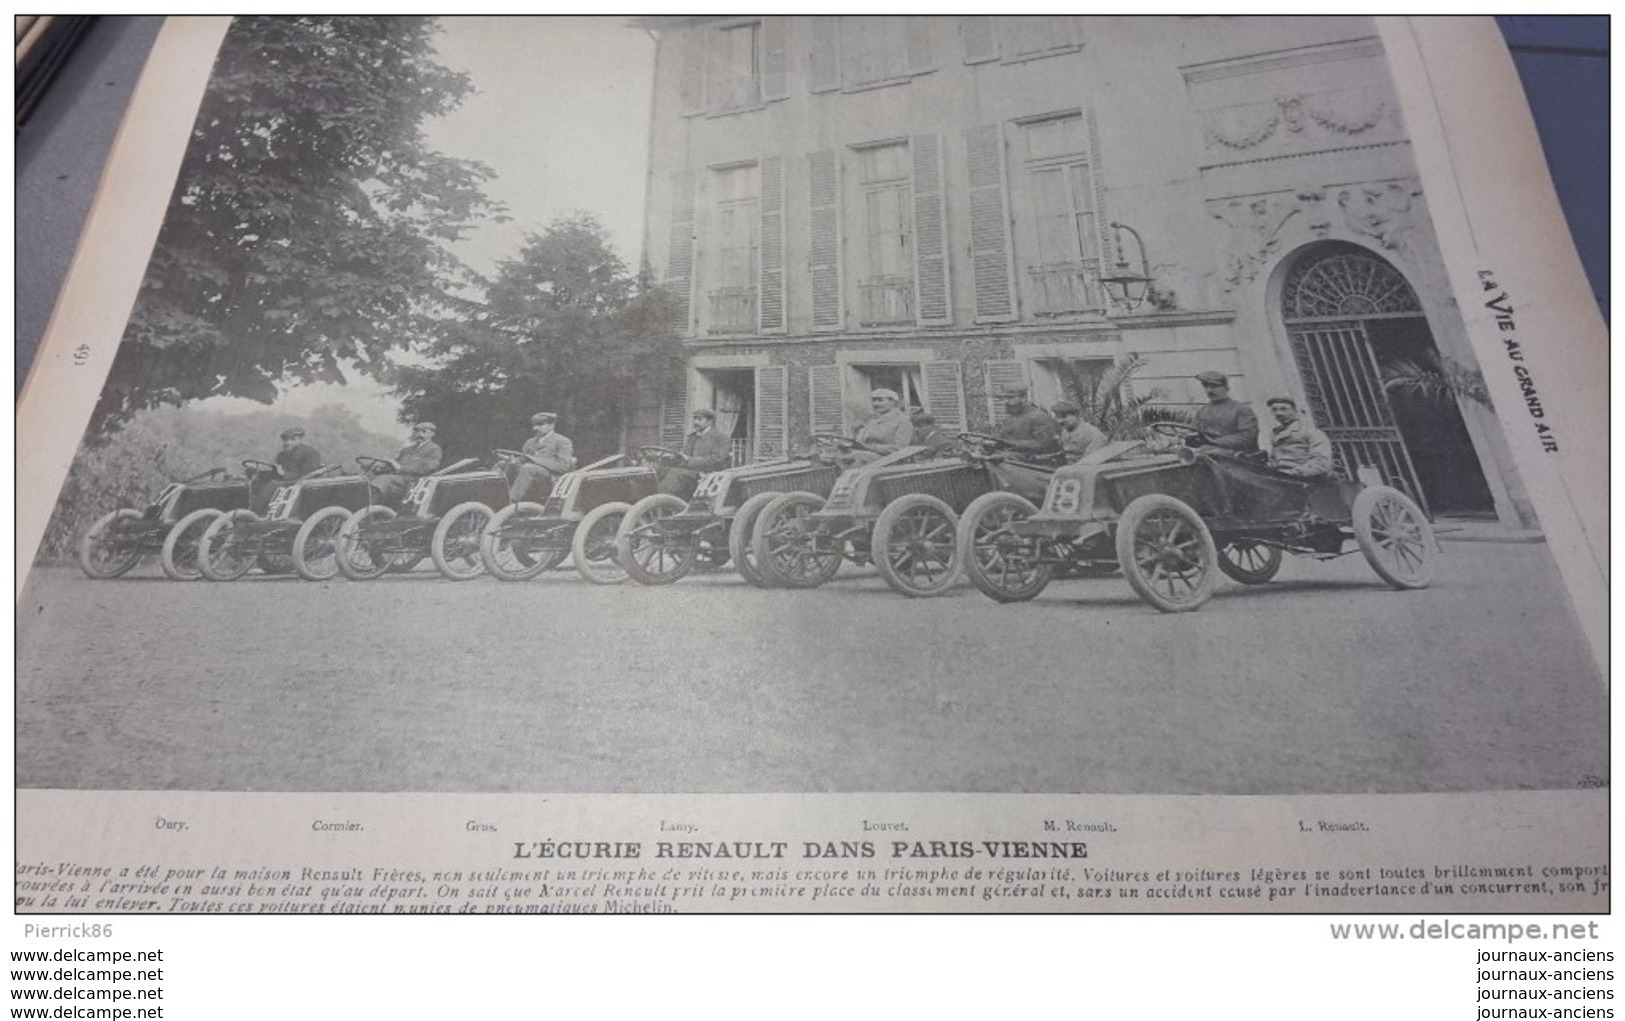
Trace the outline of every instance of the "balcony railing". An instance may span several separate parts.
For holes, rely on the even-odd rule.
[[[755,332],[758,322],[756,287],[726,287],[709,292],[710,313],[707,330],[714,334],[726,333],[730,334]]]
[[[1079,263],[1056,263],[1028,266],[1028,273],[1032,288],[1035,314],[1052,315],[1103,310],[1107,307],[1106,296],[1100,281],[1100,266],[1097,259]]]
[[[915,319],[914,307],[914,279],[909,276],[878,276],[859,281],[859,313],[861,325],[868,326],[914,323]]]

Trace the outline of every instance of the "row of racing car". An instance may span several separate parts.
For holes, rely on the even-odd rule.
[[[1435,574],[1437,546],[1427,515],[1405,493],[1371,479],[1301,478],[1278,473],[1256,458],[1183,443],[1192,427],[1162,421],[1145,440],[1116,441],[1074,463],[1014,452],[993,436],[965,432],[951,454],[910,446],[851,468],[854,441],[821,434],[807,455],[755,462],[702,476],[688,499],[657,492],[661,467],[678,459],[664,448],[641,447],[560,475],[545,503],[509,503],[507,478],[495,465],[523,453],[496,450],[489,468],[467,458],[416,480],[399,506],[381,503],[368,478],[394,467],[383,459],[357,458],[356,474],[328,464],[294,482],[267,487],[262,481],[276,466],[249,460],[240,479],[219,469],[167,487],[145,510],[120,509],[99,520],[81,541],[79,561],[90,577],[112,579],[155,552],[170,579],[233,580],[253,570],[323,581],[340,575],[358,581],[413,569],[428,557],[444,577],[462,581],[484,574],[519,583],[570,562],[583,578],[596,583],[670,584],[697,572],[731,567],[755,587],[812,588],[831,580],[845,563],[872,565],[893,589],[913,598],[943,594],[963,574],[984,594],[1003,603],[1032,599],[1054,579],[1121,575],[1144,601],[1165,612],[1192,610],[1208,601],[1222,574],[1249,586],[1273,579],[1286,552],[1326,560],[1358,551],[1393,589],[1424,588]]]

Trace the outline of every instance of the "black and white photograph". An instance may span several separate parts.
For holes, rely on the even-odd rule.
[[[545,795],[886,795],[1379,796],[1592,791],[1609,785],[1608,686],[1559,565],[1524,448],[1558,440],[1515,344],[1517,305],[1489,266],[1465,290],[1433,214],[1457,196],[1425,185],[1416,140],[1379,28],[1369,17],[816,16],[564,18],[280,16],[232,18],[202,92],[156,238],[136,296],[18,599],[15,784],[24,791]]]

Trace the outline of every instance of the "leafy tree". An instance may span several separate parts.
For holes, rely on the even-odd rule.
[[[432,365],[400,367],[396,378],[406,417],[436,422],[447,457],[480,455],[496,447],[517,447],[529,433],[529,416],[540,409],[560,414],[559,430],[572,437],[581,460],[618,450],[641,385],[654,385],[676,369],[681,347],[670,327],[670,299],[631,274],[610,245],[602,225],[588,213],[557,219],[538,234],[530,234],[517,257],[499,263],[484,305],[469,304],[459,323],[442,330]]]
[[[429,334],[461,268],[446,247],[479,222],[502,218],[481,191],[493,172],[479,163],[447,157],[424,144],[422,123],[454,109],[473,88],[467,77],[434,62],[432,17],[240,17],[227,35],[205,94],[153,258],[92,424],[91,436],[104,435],[139,409],[224,394],[271,402],[281,382],[342,381],[345,362],[371,374],[385,368],[389,351]]]

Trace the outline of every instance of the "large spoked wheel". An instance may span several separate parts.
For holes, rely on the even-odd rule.
[[[535,577],[558,565],[569,552],[563,545],[544,545],[538,537],[540,530],[527,524],[526,520],[541,518],[544,514],[543,504],[522,502],[498,510],[486,527],[480,545],[481,560],[487,572],[503,581],[524,581]]]
[[[728,547],[735,570],[750,584],[759,588],[771,588],[776,584],[770,576],[758,569],[752,541],[756,522],[764,508],[782,494],[774,492],[766,492],[750,497],[737,510],[730,526],[728,538]]]
[[[261,519],[253,512],[243,508],[220,514],[208,526],[198,541],[198,564],[203,577],[212,581],[231,581],[242,577],[257,562],[257,544],[251,533],[252,526]]]
[[[430,556],[443,577],[457,582],[476,578],[483,570],[480,548],[482,535],[494,515],[491,509],[476,500],[457,505],[441,518],[434,531],[430,546]]]
[[[934,596],[946,591],[956,580],[959,568],[956,547],[957,515],[946,502],[926,494],[911,494],[893,501],[883,509],[874,526],[873,541],[873,559],[881,575],[894,590],[911,597]]]
[[[632,506],[621,501],[601,505],[586,514],[572,537],[571,552],[573,564],[582,577],[596,584],[608,585],[619,584],[626,580],[628,573],[616,560],[616,537],[623,519]]]
[[[693,533],[679,534],[667,528],[665,519],[683,511],[687,505],[681,498],[667,494],[655,494],[638,501],[624,514],[615,538],[615,561],[632,578],[644,585],[660,585],[673,583],[690,573],[697,566],[697,538]]]
[[[979,497],[970,504],[960,518],[957,532],[958,554],[967,575],[979,591],[999,602],[1018,602],[1032,599],[1046,587],[1052,576],[1051,566],[1038,563],[1038,543],[1034,538],[1015,535],[1010,526],[1034,513],[1036,508],[1028,499],[1014,493],[994,492]]]
[[[202,573],[198,558],[198,544],[207,527],[223,512],[217,509],[205,508],[193,512],[180,519],[166,534],[161,550],[160,563],[165,576],[172,580],[187,581],[201,579]]]
[[[302,579],[313,581],[330,580],[340,572],[340,555],[338,547],[338,535],[351,511],[341,507],[326,507],[315,512],[301,524],[292,546],[292,557],[295,570]]]
[[[1165,613],[1196,610],[1212,596],[1219,574],[1214,540],[1204,521],[1188,504],[1165,494],[1148,494],[1131,501],[1118,522],[1116,540],[1119,561],[1132,588],[1144,600]]]
[[[1435,555],[1438,549],[1432,528],[1421,509],[1405,494],[1389,486],[1373,486],[1362,490],[1355,499],[1352,510],[1354,531],[1361,551],[1374,571],[1394,589],[1418,589],[1428,586],[1436,572]]]
[[[763,507],[754,526],[752,544],[755,569],[772,585],[795,589],[815,588],[833,578],[839,569],[843,559],[838,548],[831,548],[828,539],[820,534],[811,516],[824,505],[824,498],[810,492],[796,491],[778,496]]]
[[[1225,575],[1238,582],[1248,585],[1257,585],[1266,583],[1273,579],[1280,569],[1284,558],[1281,549],[1245,539],[1226,541],[1220,545],[1218,565]]]
[[[133,508],[123,508],[109,513],[96,521],[82,538],[79,547],[79,564],[85,575],[95,579],[111,579],[126,573],[139,561],[141,554],[139,537],[131,533],[135,524],[141,520],[142,514]]]
[[[376,535],[369,535],[369,525],[395,518],[396,512],[389,508],[375,505],[356,510],[348,516],[339,531],[337,541],[337,557],[339,568],[346,578],[358,581],[375,579],[388,571],[395,559],[383,549],[383,544]]]

